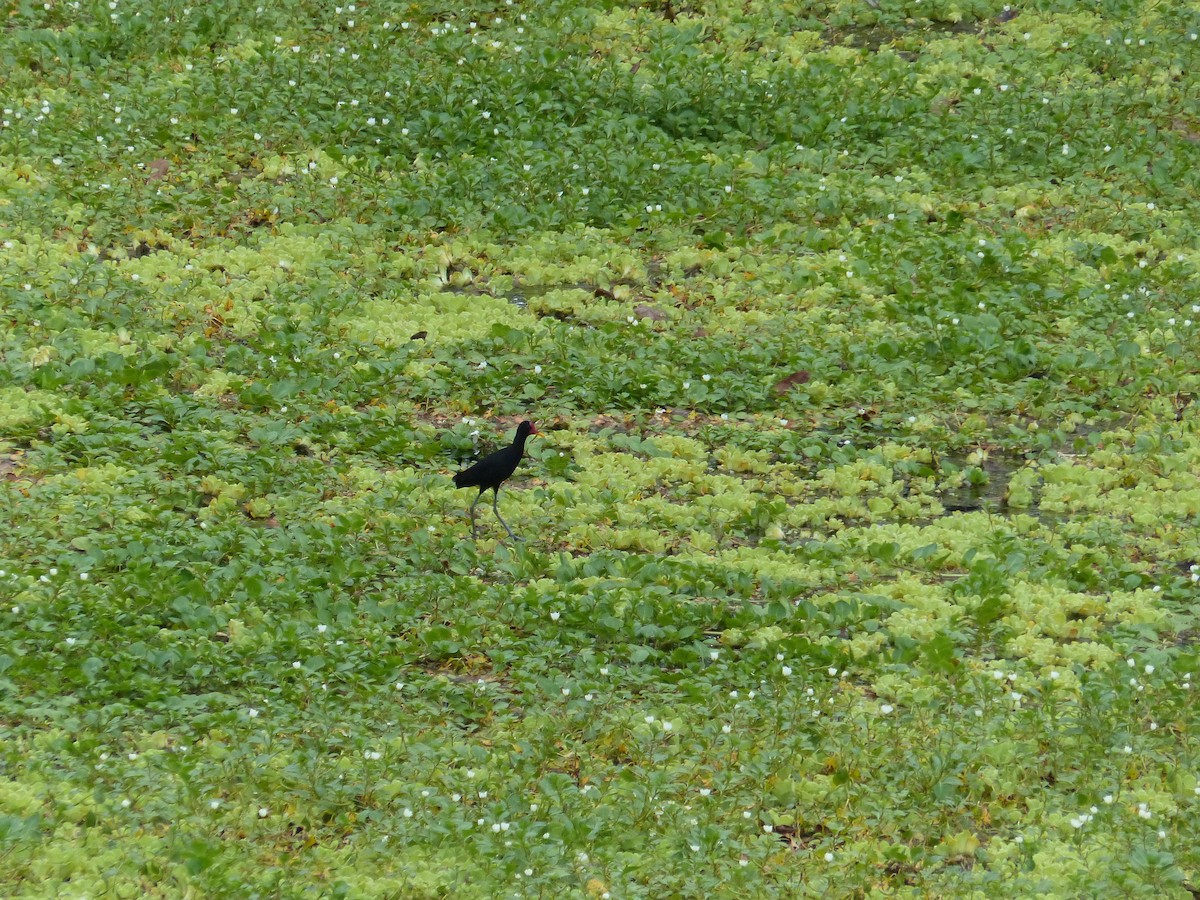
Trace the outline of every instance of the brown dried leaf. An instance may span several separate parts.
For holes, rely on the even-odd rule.
[[[0,478],[7,480],[16,480],[18,477],[17,473],[18,469],[19,456],[0,454]]]
[[[656,307],[644,304],[640,304],[634,308],[634,313],[639,318],[647,318],[657,322],[665,321],[668,317],[666,313]]]
[[[807,383],[810,379],[810,373],[806,370],[800,370],[782,379],[773,386],[774,391],[779,394],[784,394],[793,388]]]

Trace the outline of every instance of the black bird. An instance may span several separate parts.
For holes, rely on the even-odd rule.
[[[498,491],[502,483],[511,477],[523,456],[526,439],[531,435],[538,434],[535,424],[528,420],[520,423],[512,444],[487,456],[468,468],[452,476],[456,487],[479,487],[479,492],[469,510],[473,537],[477,535],[474,511],[479,499],[487,489],[493,489],[493,509],[499,521],[513,540],[518,539],[501,517],[497,507]]]

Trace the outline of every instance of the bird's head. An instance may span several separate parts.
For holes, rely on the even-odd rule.
[[[532,421],[526,420],[520,423],[517,430],[517,435],[522,438],[537,434],[539,433],[535,425]]]

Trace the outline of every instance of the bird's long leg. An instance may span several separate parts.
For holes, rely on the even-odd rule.
[[[498,495],[498,489],[494,490],[493,505],[493,509],[498,519],[512,540],[517,541],[521,540],[512,531],[500,515],[497,505]]]
[[[472,534],[473,538],[477,538],[477,532],[475,516],[474,514],[475,508],[484,491],[482,488],[477,495],[474,502],[470,505],[469,513],[472,529]]]

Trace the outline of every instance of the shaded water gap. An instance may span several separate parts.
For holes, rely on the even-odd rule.
[[[838,46],[864,50],[875,53],[898,42],[918,42],[923,43],[949,36],[965,35],[984,36],[995,26],[1002,25],[1016,16],[1007,10],[990,19],[970,19],[957,22],[919,21],[912,20],[902,24],[883,25],[879,24],[843,26],[828,28],[820,32],[822,42],[829,46]],[[910,59],[916,58],[909,47],[901,48],[901,54]]]
[[[1025,467],[1028,461],[1013,454],[989,454],[977,465],[989,478],[984,484],[967,484],[939,492],[933,495],[941,502],[947,513],[982,511],[999,512],[1007,509],[1006,497],[1010,481],[1014,473]],[[959,469],[976,468],[975,464],[969,463],[966,454],[944,455],[935,468],[939,471],[944,471],[943,465],[948,463]]]
[[[529,300],[558,291],[576,291],[611,301],[633,301],[640,298],[636,294],[643,290],[654,290],[661,285],[662,264],[656,260],[651,260],[647,265],[647,273],[645,282],[628,279],[618,279],[610,282],[608,288],[596,283],[581,281],[531,284],[515,280],[510,290],[497,291],[488,284],[475,282],[462,285],[444,284],[441,289],[442,293],[472,296],[484,296],[502,299],[520,308],[527,308]],[[631,297],[617,298],[612,290],[618,286],[632,289]]]
[[[609,293],[596,285],[582,282],[560,283],[535,285],[520,283],[515,283],[509,291],[495,291],[488,286],[479,284],[455,285],[444,285],[440,292],[445,293],[470,296],[484,296],[504,300],[519,308],[526,309],[530,299],[540,297],[555,291],[574,290],[595,295],[600,291],[602,296]]]

